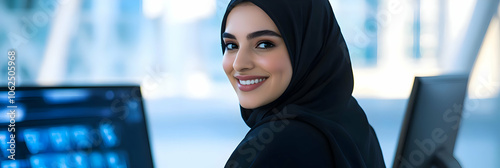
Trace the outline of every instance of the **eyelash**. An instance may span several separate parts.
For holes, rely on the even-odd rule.
[[[237,48],[237,46],[236,44],[232,43],[228,43],[224,44],[224,46],[225,50],[229,51],[230,50],[234,50],[232,49],[227,48],[229,47],[227,46],[232,45],[236,46],[235,48]]]
[[[260,49],[267,49],[275,47],[275,46],[272,42],[268,41],[260,41],[257,45],[256,47],[257,49],[260,45],[265,44],[269,45],[269,47],[265,48],[258,48]]]
[[[260,49],[269,49],[275,47],[275,46],[272,42],[268,41],[260,41],[255,48]],[[238,46],[236,44],[232,43],[228,43],[224,44],[224,46],[225,50],[229,50],[227,51],[233,50],[238,48]],[[264,44],[268,45],[268,47],[262,48],[258,47],[263,44]],[[236,46],[232,48],[234,49],[230,49],[227,47],[231,45],[232,45]]]

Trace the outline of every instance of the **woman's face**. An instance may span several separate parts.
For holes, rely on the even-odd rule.
[[[267,104],[275,100],[285,91],[289,84],[292,76],[292,68],[287,49],[278,29],[272,20],[265,12],[255,5],[251,3],[244,3],[236,6],[229,14],[227,18],[225,33],[223,34],[223,38],[225,45],[225,52],[223,60],[223,68],[237,94],[241,106],[248,109],[253,109]]]

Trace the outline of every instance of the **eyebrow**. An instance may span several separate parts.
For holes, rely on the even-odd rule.
[[[280,37],[281,39],[281,35],[273,31],[269,30],[262,30],[258,31],[248,34],[247,37],[248,40],[262,36],[273,36]],[[225,32],[222,35],[223,39],[224,38],[236,39],[236,37],[232,34]]]

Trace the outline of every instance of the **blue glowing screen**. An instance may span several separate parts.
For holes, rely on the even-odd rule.
[[[132,86],[128,87],[22,87],[16,88],[15,95],[15,127],[15,132],[7,130],[12,121],[8,113],[12,108],[7,108],[10,104],[6,87],[0,90],[0,130],[0,168],[56,167],[101,168],[153,167],[152,159],[143,108],[143,103],[139,87]],[[12,154],[8,149],[12,149],[11,136],[15,136],[15,161],[7,157]]]

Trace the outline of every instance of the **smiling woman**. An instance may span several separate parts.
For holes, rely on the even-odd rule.
[[[368,122],[365,114],[351,94],[353,89],[353,74],[346,45],[328,0],[232,0],[227,8],[222,24],[221,37],[223,53],[223,68],[239,99],[242,117],[250,130],[229,158],[226,167],[375,167],[385,167],[378,140],[372,127]]]
[[[242,107],[250,109],[256,108],[265,105],[278,98],[286,89],[291,79],[292,73],[292,69],[286,46],[276,26],[266,13],[256,6],[248,2],[237,5],[228,16],[228,23],[226,30],[223,34],[225,53],[223,61],[223,68],[237,94]]]

